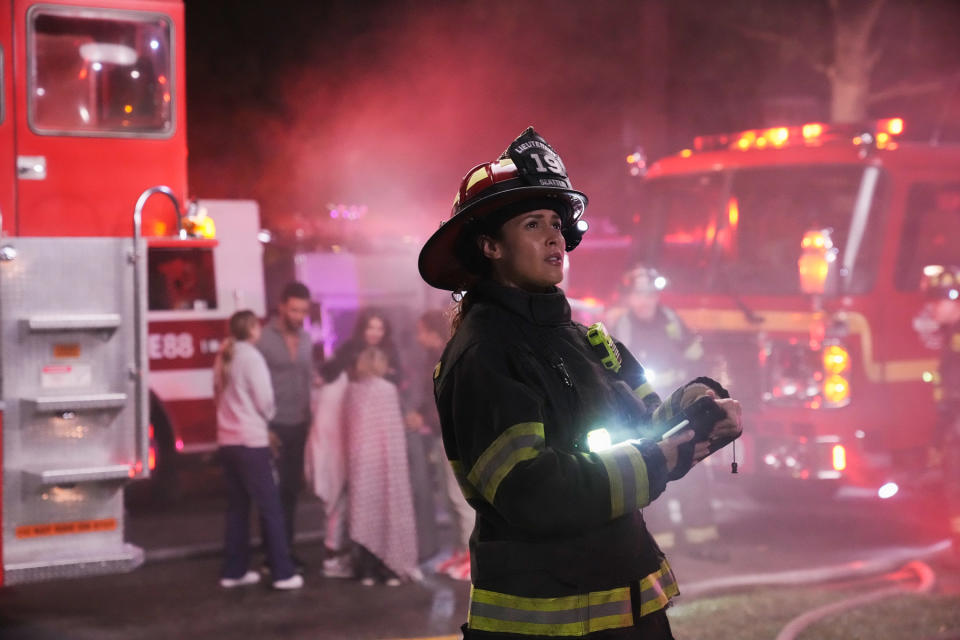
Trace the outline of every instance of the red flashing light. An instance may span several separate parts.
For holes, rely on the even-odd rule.
[[[732,196],[728,202],[728,220],[730,228],[737,228],[739,217],[739,206],[737,196]]]
[[[842,471],[846,469],[847,463],[845,448],[842,444],[835,444],[832,449],[832,465],[835,471]]]
[[[904,119],[897,117],[889,118],[878,121],[878,129],[892,135],[900,135],[904,129]]]
[[[150,423],[148,434],[149,445],[148,450],[148,469],[152,471],[156,469],[156,449],[154,439],[154,426]]]
[[[736,133],[699,136],[694,139],[692,149],[684,149],[678,154],[682,157],[688,157],[695,152],[722,150],[774,149],[801,146],[818,146],[828,143],[838,145],[850,145],[872,144],[875,139],[879,148],[892,149],[896,146],[889,138],[903,133],[905,124],[901,117],[878,120],[864,125],[848,124],[831,125],[815,122],[793,127],[777,127],[742,131]],[[865,137],[867,133],[871,134],[870,138]]]
[[[810,123],[803,125],[801,132],[803,138],[807,141],[817,140],[823,133],[824,129],[824,125],[817,123]]]

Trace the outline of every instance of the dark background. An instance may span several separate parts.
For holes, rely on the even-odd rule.
[[[687,146],[698,134],[836,119],[832,102],[840,58],[869,65],[863,76],[869,85],[859,105],[865,117],[903,116],[913,137],[949,139],[960,120],[960,37],[960,2],[949,0],[740,0],[721,2],[706,0],[541,0],[470,2],[463,0],[353,0],[246,2],[223,0],[186,0],[191,197],[255,198],[261,204],[265,225],[281,235],[330,244],[352,237],[404,237],[417,244],[446,217],[460,179],[473,165],[492,160],[530,123],[562,154],[574,184],[591,196],[591,222],[614,232],[643,207],[624,158],[640,147],[652,160]],[[863,54],[849,51],[860,19],[873,16],[862,36]],[[332,220],[328,211],[353,206],[361,220]]]

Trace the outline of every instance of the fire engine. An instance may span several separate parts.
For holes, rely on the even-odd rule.
[[[723,382],[743,404],[745,431],[738,450],[741,472],[751,474],[758,494],[778,495],[784,488],[807,488],[819,495],[832,495],[843,486],[851,493],[888,497],[921,475],[927,464],[935,420],[930,384],[936,372],[936,354],[923,345],[912,324],[924,306],[918,287],[924,264],[956,263],[960,250],[960,147],[906,141],[901,118],[889,118],[865,126],[813,124],[698,137],[690,148],[655,162],[644,175],[642,210],[636,255],[664,275],[669,283],[661,298],[703,337],[709,372]]]
[[[199,201],[187,206],[187,149],[185,127],[184,15],[181,0],[13,0],[0,15],[0,146],[8,151],[0,157],[0,353],[3,395],[0,415],[2,526],[0,584],[128,570],[142,563],[143,551],[124,541],[124,486],[132,479],[143,479],[172,452],[213,448],[215,440],[210,367],[231,312],[243,307],[265,314],[257,204],[243,201]]]

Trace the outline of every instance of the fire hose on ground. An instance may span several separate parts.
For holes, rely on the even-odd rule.
[[[766,586],[794,587],[848,579],[863,578],[880,575],[897,583],[844,600],[810,610],[791,620],[779,633],[775,640],[795,640],[802,631],[822,619],[840,612],[852,609],[889,597],[906,593],[929,593],[935,584],[935,572],[923,561],[942,553],[950,548],[950,541],[945,540],[926,547],[910,549],[896,549],[885,555],[867,560],[844,563],[839,565],[773,573],[749,574],[707,580],[687,585],[683,591],[685,596],[701,597],[715,592]],[[918,579],[918,584],[905,584],[908,578]]]

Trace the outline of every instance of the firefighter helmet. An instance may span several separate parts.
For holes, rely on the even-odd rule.
[[[578,245],[586,228],[585,221],[580,220],[587,203],[587,196],[573,189],[559,154],[530,126],[508,148],[496,161],[478,165],[469,171],[463,179],[454,201],[451,215],[427,241],[420,253],[418,266],[422,278],[433,287],[454,291],[467,287],[479,278],[477,265],[465,254],[464,238],[473,238],[477,233],[493,232],[509,219],[525,212],[538,209],[554,209],[561,217],[566,250],[571,251]]]
[[[655,269],[642,264],[638,264],[626,272],[621,279],[621,284],[624,294],[637,293],[658,293],[666,287],[667,282],[666,278]]]
[[[921,282],[921,289],[930,299],[945,299],[956,300],[960,299],[960,267],[952,265],[928,265],[923,268],[923,276]]]

